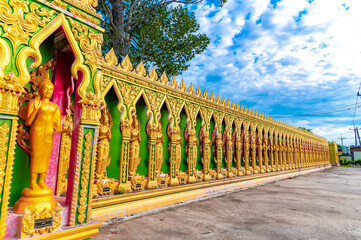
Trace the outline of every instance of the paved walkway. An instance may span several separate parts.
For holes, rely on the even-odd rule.
[[[222,196],[183,205],[177,205],[160,212],[124,221],[117,221],[101,228],[100,234],[93,238],[97,240],[114,239],[155,239],[160,240],[167,239],[253,239],[257,240],[268,239],[361,239],[361,168],[347,168],[336,167],[324,171],[281,181],[245,190],[227,194]]]

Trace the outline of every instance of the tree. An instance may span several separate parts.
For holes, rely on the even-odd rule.
[[[303,127],[298,127],[299,129],[312,133],[312,129],[307,129]]]
[[[99,4],[98,9],[103,16],[102,27],[106,29],[106,33],[104,36],[104,43],[103,50],[108,51],[112,46],[117,56],[123,56],[130,55],[131,59],[140,60],[140,57],[146,61],[155,61],[159,70],[168,70],[170,65],[177,65],[179,69],[171,69],[169,74],[175,73],[179,73],[183,70],[180,66],[194,57],[194,55],[203,51],[208,43],[205,35],[194,35],[199,27],[193,14],[185,7],[180,6],[171,8],[170,4],[178,3],[191,4],[197,4],[204,0],[105,0],[99,0]],[[153,37],[159,37],[163,32],[162,39],[152,39],[152,44],[148,44],[140,38],[145,36],[149,41],[151,38],[147,33],[153,35]],[[165,39],[174,36],[172,48],[167,41],[167,47],[163,46]],[[182,54],[182,48],[187,45],[183,43],[187,41],[189,45]],[[171,61],[160,65],[160,59],[162,55],[164,61]],[[169,58],[168,55],[172,54],[172,50],[176,52],[176,56]],[[220,0],[219,5],[222,6],[226,0]],[[180,38],[177,43],[175,38]],[[184,59],[180,59],[180,53]],[[171,23],[171,27],[166,25]],[[179,24],[172,24],[175,22]],[[142,52],[142,55],[138,52]]]
[[[165,71],[170,75],[178,75],[189,67],[186,63],[192,59],[197,54],[199,54],[205,50],[210,41],[208,37],[204,34],[195,34],[199,28],[194,13],[189,13],[188,9],[182,6],[178,6],[173,8],[163,8],[159,10],[155,17],[144,23],[136,29],[135,34],[137,38],[137,42],[131,46],[130,56],[132,61],[138,63],[143,60],[144,65],[149,68],[152,63],[156,65],[159,73]]]

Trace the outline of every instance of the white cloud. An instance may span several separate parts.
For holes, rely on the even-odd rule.
[[[270,1],[262,0],[231,0],[222,8],[217,8],[213,5],[198,5],[195,12],[200,26],[200,31],[210,36],[211,42],[206,51],[192,60],[190,68],[181,76],[187,83],[191,82],[208,90],[241,102],[268,114],[300,115],[307,113],[313,113],[327,109],[332,109],[354,103],[356,90],[361,78],[361,29],[358,25],[361,21],[361,0],[348,1],[344,6],[342,1],[334,0],[314,0],[311,4],[307,1],[281,0],[275,7],[270,5]],[[317,133],[324,136],[330,136],[347,130],[352,121],[353,112],[347,111],[330,116],[336,122],[331,124],[329,119],[324,123],[317,117],[309,117],[307,125]],[[343,120],[336,120],[336,117],[347,117]],[[290,120],[297,125],[303,123]]]

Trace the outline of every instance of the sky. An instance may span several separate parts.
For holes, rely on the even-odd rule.
[[[344,145],[355,145],[354,134],[350,128],[361,127],[361,98],[357,100],[357,94],[361,80],[361,1],[329,0],[229,0],[222,9],[214,4],[204,3],[193,6],[200,28],[199,32],[207,34],[211,42],[205,51],[191,60],[189,69],[176,79],[184,79],[187,85],[192,82],[195,87],[200,86],[202,92],[206,89],[229,99],[296,126],[311,129],[313,133],[341,144],[341,133],[344,138]],[[360,108],[355,108],[356,99]]]

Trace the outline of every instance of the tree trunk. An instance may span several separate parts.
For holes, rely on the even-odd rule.
[[[113,23],[115,27],[113,30],[112,34],[113,46],[116,56],[122,55],[122,50],[124,43],[124,15],[125,8],[124,1],[122,0],[116,0],[112,5]]]

